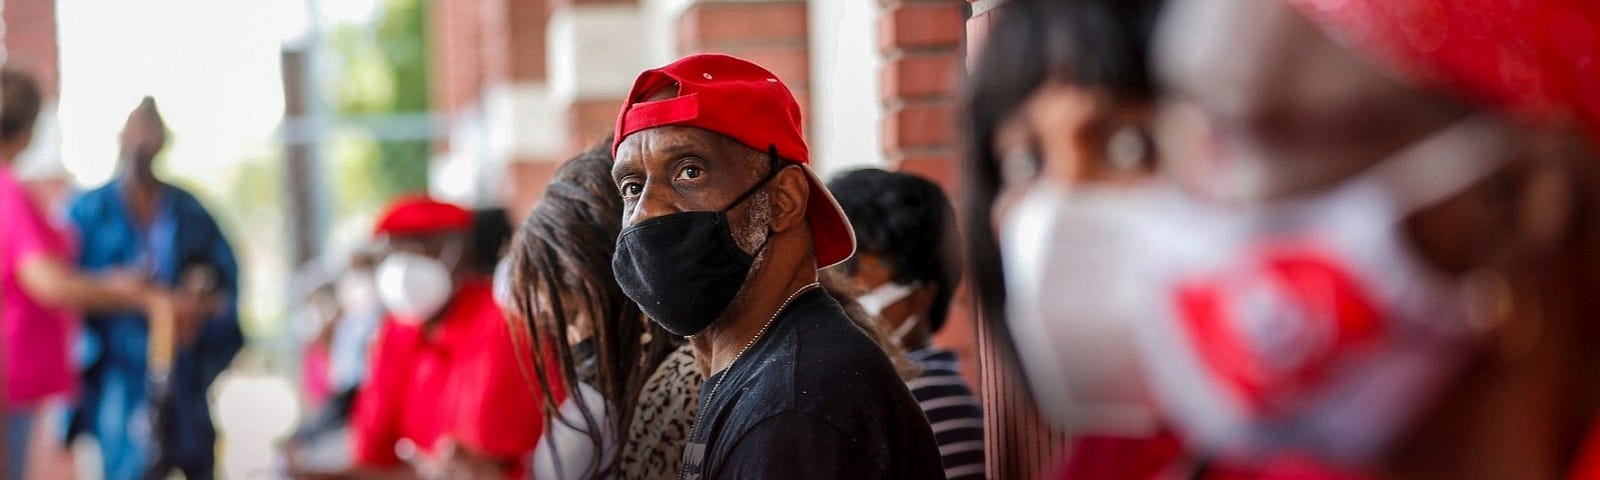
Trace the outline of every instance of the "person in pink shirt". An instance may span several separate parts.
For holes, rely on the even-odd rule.
[[[69,363],[68,348],[76,310],[145,310],[154,321],[171,322],[181,328],[199,304],[129,277],[92,278],[77,271],[73,266],[73,240],[47,218],[11,173],[13,160],[28,147],[42,100],[37,83],[25,73],[10,68],[0,69],[0,358],[0,413],[5,421],[0,462],[5,468],[3,478],[23,478],[25,454],[32,425],[39,407],[46,401],[70,392],[74,379]]]

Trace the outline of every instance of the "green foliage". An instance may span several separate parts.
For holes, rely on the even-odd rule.
[[[347,116],[372,116],[426,113],[430,107],[429,60],[427,45],[426,1],[421,0],[385,0],[382,13],[374,25],[340,25],[330,37],[331,45],[341,59],[342,72],[335,88],[334,101],[339,114]],[[374,210],[398,195],[426,190],[431,144],[426,139],[374,141],[370,135],[352,131],[348,134],[330,136],[326,152],[331,160],[341,218],[351,213]]]
[[[260,260],[288,258],[292,239],[286,221],[287,193],[284,186],[284,155],[275,143],[242,156],[219,192],[211,185],[197,185],[192,190],[208,208],[230,240],[244,277],[239,313],[241,326],[249,339],[269,338],[278,329],[284,303],[273,295],[279,291],[263,285],[272,285],[281,276],[273,263]]]

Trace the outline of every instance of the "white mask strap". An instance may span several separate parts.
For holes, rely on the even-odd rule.
[[[889,335],[890,339],[900,345],[904,347],[904,338],[921,320],[915,315],[911,315]]]
[[[1372,167],[1365,175],[1388,190],[1400,212],[1408,213],[1439,203],[1463,191],[1494,173],[1509,162],[1512,155],[1508,131],[1497,121],[1488,115],[1474,115],[1445,128]]]
[[[459,265],[464,256],[465,246],[466,240],[462,238],[452,238],[445,243],[440,252],[439,259],[448,269],[453,270]]]
[[[887,282],[857,297],[856,302],[868,313],[874,316],[879,316],[887,307],[908,297],[915,289],[916,285],[904,285],[893,282]]]

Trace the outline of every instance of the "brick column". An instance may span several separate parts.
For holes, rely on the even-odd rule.
[[[553,102],[560,108],[558,118],[565,132],[565,152],[574,153],[587,149],[610,134],[622,101],[636,76],[650,65],[647,45],[663,40],[646,36],[644,13],[637,2],[629,0],[555,0],[550,24],[549,59]]]
[[[548,0],[492,0],[482,13],[486,26],[487,84],[482,102],[488,120],[490,152],[506,161],[500,181],[500,198],[511,216],[513,225],[517,225],[541,195],[556,166],[566,158],[564,130],[548,127],[560,115],[550,98],[547,61],[548,41],[547,34],[551,4]]]
[[[955,80],[962,55],[963,24],[965,17],[965,4],[960,0],[884,0],[880,19],[878,48],[883,58],[880,93],[884,114],[882,126],[882,143],[887,164],[894,169],[921,174],[938,182],[954,195],[959,195],[955,173],[951,170],[957,152],[955,131]]]
[[[448,123],[475,105],[481,97],[486,71],[484,63],[484,52],[482,9],[487,0],[441,0],[432,2],[430,20],[433,102],[435,109]],[[451,147],[449,140],[445,139],[435,143],[435,150],[446,151]]]
[[[59,52],[56,27],[56,6],[54,0],[9,0],[3,2],[3,20],[4,30],[3,43],[6,54],[5,63],[18,67],[32,75],[39,85],[47,104],[54,104],[59,92]]]
[[[60,130],[57,121],[57,109],[60,85],[56,4],[54,0],[3,0],[3,45],[5,52],[5,63],[32,76],[40,88],[43,101],[30,148],[19,156],[12,168],[41,205],[61,205],[70,195],[71,177],[61,165]]]

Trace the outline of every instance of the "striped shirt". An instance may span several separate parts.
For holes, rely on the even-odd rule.
[[[957,359],[953,351],[931,347],[908,353],[907,357],[921,367],[922,375],[908,382],[908,386],[929,420],[939,448],[946,476],[950,479],[983,479],[985,474],[982,411],[978,400],[959,374]]]

